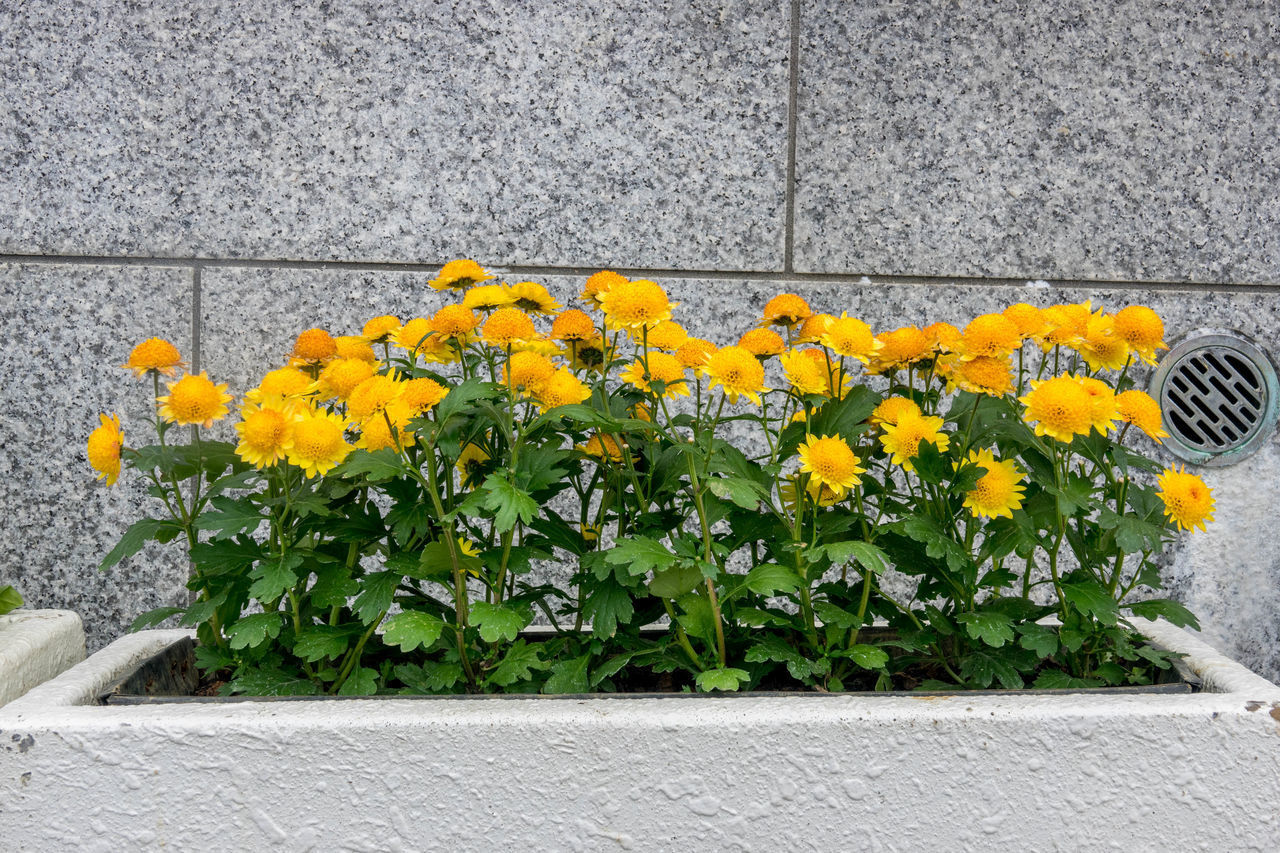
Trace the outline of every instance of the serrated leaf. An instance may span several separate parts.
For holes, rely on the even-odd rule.
[[[592,686],[588,677],[591,654],[586,654],[575,658],[560,661],[552,666],[550,675],[540,691],[545,694],[575,694],[588,692]]]
[[[1010,662],[1001,656],[980,651],[965,656],[961,662],[961,674],[972,687],[983,689],[991,686],[993,680],[998,679],[1005,689],[1018,689],[1024,687],[1025,683],[1018,671]]]
[[[670,568],[656,572],[648,584],[648,588],[651,594],[660,598],[675,599],[689,592],[699,586],[703,580],[703,574],[696,565],[682,562],[678,562]]]
[[[961,571],[971,562],[968,554],[962,545],[954,540],[944,531],[936,520],[928,516],[912,515],[892,525],[911,539],[924,545],[928,556],[937,559],[945,559],[948,567],[953,571]]]
[[[238,534],[252,535],[267,518],[261,514],[259,507],[247,498],[234,499],[224,496],[216,496],[211,501],[214,511],[206,510],[195,520],[195,527],[200,530],[212,532],[214,540],[231,538]]]
[[[712,478],[707,481],[707,485],[713,494],[722,499],[727,500],[744,509],[751,510],[757,510],[761,502],[768,499],[762,487],[754,481],[735,477]]]
[[[364,696],[375,695],[377,691],[377,670],[364,667],[357,667],[349,675],[338,690],[338,695],[345,696]]]
[[[210,485],[207,494],[210,496],[217,495],[229,490],[239,490],[251,488],[254,483],[262,477],[262,472],[251,468],[247,470],[220,477]]]
[[[196,543],[190,550],[191,560],[199,570],[199,574],[206,577],[241,572],[254,564],[264,556],[262,545],[246,537],[241,537],[233,540],[229,539]]]
[[[466,412],[470,409],[473,402],[487,396],[496,397],[500,392],[500,385],[473,378],[463,381],[458,385],[449,389],[445,397],[437,406],[436,411],[437,421],[442,425],[456,415]]]
[[[481,638],[490,643],[514,640],[522,629],[528,625],[531,620],[529,613],[520,611],[505,605],[497,605],[482,601],[476,601],[471,604],[469,613],[470,617],[470,624],[478,628]]]
[[[861,667],[870,670],[882,670],[889,661],[889,655],[883,648],[866,644],[856,644],[842,653]]]
[[[857,616],[829,602],[818,602],[813,605],[815,614],[823,625],[833,627],[843,631],[847,631],[855,627],[861,627]]]
[[[705,597],[695,594],[687,594],[677,601],[681,611],[677,615],[677,620],[686,633],[697,638],[710,641],[714,633],[714,618],[709,601]]]
[[[128,631],[133,632],[153,627],[160,624],[173,616],[185,613],[186,608],[182,607],[167,606],[150,610],[140,615],[131,622]],[[6,593],[12,591],[16,594],[12,587],[6,587],[0,590],[0,614],[8,612],[4,606],[7,602],[5,597]],[[22,604],[22,599],[18,597],[16,606]]]
[[[308,662],[337,658],[346,652],[352,637],[359,628],[322,625],[314,625],[305,629],[297,635],[292,652],[298,657]]]
[[[736,692],[741,684],[749,681],[750,677],[748,673],[740,669],[732,668],[716,668],[707,670],[698,674],[695,679],[696,688],[702,692],[711,692],[717,690],[729,692]]]
[[[1107,589],[1093,581],[1075,583],[1062,583],[1061,587],[1064,598],[1081,612],[1092,616],[1104,625],[1115,625],[1118,614],[1118,605]]]
[[[527,524],[538,514],[539,505],[528,493],[512,484],[501,473],[493,473],[485,481],[481,489],[485,496],[483,506],[494,513],[495,532],[504,533],[514,529],[518,521]]]
[[[370,625],[377,621],[390,606],[393,600],[395,590],[402,576],[398,572],[385,571],[365,576],[360,582],[361,590],[353,602],[353,612],[363,624]]]
[[[316,567],[316,578],[309,591],[312,604],[320,608],[343,607],[350,598],[358,594],[360,590],[359,582],[352,577],[350,569],[341,564]]]
[[[253,668],[237,675],[229,684],[232,693],[255,696],[295,696],[314,695],[319,692],[317,685],[296,673],[288,673],[275,669],[265,669]]]
[[[765,662],[783,663],[792,677],[803,682],[812,677],[814,670],[813,664],[782,638],[772,635],[765,635],[750,646],[745,655],[745,660],[752,663]]]
[[[872,544],[864,541],[846,541],[848,542],[829,543],[821,547],[833,564],[838,566],[854,561],[878,575],[888,570],[890,562],[888,556],[883,550]]]
[[[440,637],[446,626],[445,622],[438,617],[421,611],[405,610],[391,617],[386,621],[383,639],[386,644],[399,646],[402,651],[409,652],[420,646],[429,649]]]
[[[100,570],[106,570],[116,565],[122,560],[135,554],[149,541],[163,531],[170,529],[181,531],[181,527],[172,521],[144,518],[133,523],[126,531],[118,542],[104,558],[99,566]]]
[[[409,688],[409,692],[424,694],[436,694],[450,690],[462,679],[463,671],[459,663],[450,661],[434,662],[428,661],[420,667],[402,664],[395,667],[395,675]]]
[[[633,658],[640,654],[642,650],[634,650],[616,655],[598,665],[595,669],[590,671],[590,686],[595,687],[618,672]]]
[[[604,553],[607,562],[617,565],[624,565],[631,576],[638,576],[650,571],[661,571],[671,567],[677,558],[663,543],[647,537],[637,536],[618,543],[615,547]]]
[[[508,687],[518,682],[530,681],[533,677],[533,672],[546,670],[551,664],[541,659],[539,647],[529,645],[522,639],[513,644],[487,679],[489,683],[502,687]]]
[[[332,475],[338,478],[350,478],[362,475],[368,482],[376,483],[394,479],[403,475],[407,469],[405,463],[394,449],[385,448],[375,451],[358,449],[351,453]]]
[[[1137,602],[1124,605],[1133,615],[1152,620],[1162,618],[1178,627],[1190,627],[1198,631],[1200,626],[1194,614],[1178,602],[1167,599],[1153,599],[1145,601]]]
[[[979,639],[988,646],[998,648],[1013,641],[1015,636],[1010,617],[993,611],[963,612],[956,616],[956,621],[964,625],[966,632],[971,639]]]
[[[260,601],[274,601],[295,584],[298,579],[295,570],[304,561],[300,554],[290,552],[279,557],[271,556],[259,562],[250,576],[255,578],[248,595]]]
[[[781,593],[790,593],[799,589],[803,582],[793,569],[777,564],[763,564],[755,567],[748,572],[745,578],[745,586],[757,595],[772,596]]]
[[[634,614],[634,608],[632,602],[632,594],[610,577],[599,581],[590,588],[583,606],[583,618],[591,622],[593,635],[599,638],[613,637],[619,624],[629,624]]]
[[[232,649],[256,648],[269,638],[274,639],[279,636],[281,630],[283,614],[274,611],[247,615],[225,629]]]
[[[1020,646],[1033,652],[1042,659],[1051,657],[1057,653],[1059,646],[1058,632],[1052,627],[1030,623],[1017,625],[1018,632],[1022,635],[1019,639]]]

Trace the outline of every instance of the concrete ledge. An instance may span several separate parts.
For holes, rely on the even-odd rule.
[[[76,613],[58,610],[19,610],[0,617],[0,706],[20,697],[34,687],[56,676],[85,659],[86,647],[82,621]]]
[[[1280,828],[1269,780],[1280,774],[1280,688],[1232,664],[1181,631],[1155,626],[1160,641],[1182,651],[1213,692],[1184,695],[825,696],[648,698],[387,699],[109,707],[80,704],[155,647],[184,632],[147,632],[127,638],[0,711],[0,836],[17,840],[18,849],[51,849],[92,840],[103,848],[434,849],[790,849],[897,850],[943,844],[948,849],[1081,849],[1092,845],[1148,850],[1158,838],[1177,838],[1188,850],[1276,849]]]

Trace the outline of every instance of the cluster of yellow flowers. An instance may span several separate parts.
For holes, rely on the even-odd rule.
[[[900,371],[943,382],[947,390],[999,396],[1013,395],[1024,346],[1077,355],[1089,370],[1032,381],[1028,392],[1016,398],[1035,433],[1065,443],[1078,436],[1135,426],[1158,443],[1164,435],[1158,403],[1140,390],[1117,393],[1096,375],[1103,370],[1125,370],[1134,356],[1152,364],[1165,344],[1163,323],[1151,309],[1135,305],[1110,315],[1087,302],[1040,308],[1021,303],[976,318],[961,329],[947,323],[904,327],[876,335],[860,318],[816,312],[797,294],[781,294],[767,301],[758,326],[724,348],[690,335],[672,319],[673,304],[659,284],[605,270],[588,277],[579,298],[587,309],[601,312],[600,323],[584,310],[564,307],[536,282],[490,283],[495,277],[473,260],[455,260],[445,265],[430,286],[458,298],[426,318],[375,317],[357,336],[334,337],[320,328],[300,333],[285,365],[266,374],[240,405],[238,456],[258,468],[285,461],[314,476],[328,472],[357,447],[375,450],[414,442],[408,423],[440,403],[449,389],[428,378],[404,379],[379,361],[373,345],[402,350],[410,363],[445,364],[460,362],[470,347],[491,348],[501,354],[502,377],[512,394],[543,410],[590,399],[590,375],[606,375],[618,363],[617,380],[663,399],[690,395],[690,378],[722,391],[725,402],[763,404],[767,361],[776,358],[790,399],[843,397],[852,385],[854,366],[873,376]],[[876,436],[892,463],[909,472],[923,442],[945,451],[951,445],[941,417],[924,413],[912,399],[890,396],[873,413]],[[844,437],[809,434],[798,450],[799,470],[815,500],[837,502],[860,482],[863,461]],[[168,384],[169,394],[157,397],[158,415],[171,423],[209,426],[227,414],[231,395],[204,374],[187,374]],[[1021,506],[1024,474],[1012,460],[999,460],[992,449],[978,448],[967,459],[987,470],[964,504],[976,515],[1005,518]],[[1171,468],[1160,480],[1168,516],[1182,528],[1203,527],[1214,506],[1207,488],[1195,476]],[[111,484],[118,477],[123,440],[118,418],[104,416],[89,440],[89,463]],[[139,375],[174,376],[182,361],[172,345],[155,337],[135,347],[126,366]],[[612,436],[595,436],[582,449],[606,459],[622,459],[622,450]],[[617,359],[617,348],[624,338],[635,344],[632,359]],[[537,317],[552,319],[547,333],[537,331]]]

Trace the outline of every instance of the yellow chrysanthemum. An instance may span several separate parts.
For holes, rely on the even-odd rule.
[[[241,438],[234,451],[241,459],[259,469],[266,467],[284,459],[293,441],[292,424],[300,410],[282,403],[273,403],[265,406],[250,404],[241,408],[241,421],[234,426]]]
[[[361,335],[365,340],[371,343],[385,342],[393,339],[398,333],[402,325],[399,319],[393,315],[384,315],[371,319],[363,325]]]
[[[758,358],[764,359],[781,354],[786,348],[786,344],[779,334],[768,328],[756,328],[745,333],[739,340],[737,346],[746,350]]]
[[[615,282],[608,290],[599,294],[599,302],[604,313],[606,326],[611,329],[617,330],[656,325],[662,321],[670,319],[672,306],[665,291],[654,281],[642,280]]]
[[[259,404],[264,404],[275,401],[292,400],[299,399],[314,390],[314,380],[302,371],[294,367],[281,367],[268,372],[256,388],[251,390],[244,395],[246,401]]]
[[[327,361],[337,355],[337,347],[334,340],[326,330],[318,328],[313,328],[301,332],[297,337],[290,356],[295,361],[308,364],[319,364]]]
[[[175,377],[177,368],[183,366],[179,352],[173,344],[161,338],[152,337],[135,346],[131,352],[126,363],[122,367],[133,371],[136,377],[141,378],[151,370],[171,377]]]
[[[464,295],[462,305],[469,309],[484,312],[492,311],[498,308],[511,306],[514,299],[513,295],[504,287],[500,285],[481,285],[470,290]]]
[[[1083,356],[1090,369],[1095,372],[1102,369],[1121,370],[1129,361],[1129,345],[1115,330],[1113,318],[1100,311],[1090,317],[1086,327],[1086,333],[1076,344],[1077,351]]]
[[[293,424],[293,444],[286,452],[287,462],[302,469],[306,476],[322,476],[344,460],[354,448],[344,439],[345,423],[341,415],[318,410],[308,410],[301,413]]]
[[[921,442],[934,444],[940,452],[948,449],[950,442],[949,436],[941,430],[944,422],[942,417],[921,415],[905,410],[900,413],[896,424],[882,424],[883,433],[878,437],[887,453],[891,454],[891,462],[902,466],[905,471],[914,471],[914,466],[911,460],[918,455]]]
[[[860,474],[865,473],[856,454],[843,439],[833,436],[817,437],[809,433],[797,450],[801,463],[799,472],[810,474],[810,480],[828,488],[838,496],[842,496],[849,490],[860,483]]]
[[[442,337],[467,340],[479,325],[480,321],[473,310],[464,305],[452,304],[443,307],[433,314],[430,323],[431,329]]]
[[[1118,418],[1114,390],[1105,383],[1095,378],[1089,377],[1076,377],[1078,381],[1091,399],[1091,424],[1100,433],[1105,435],[1114,425],[1114,421]]]
[[[588,455],[604,460],[616,463],[623,461],[623,446],[613,434],[595,433],[582,445],[578,445],[577,449]]]
[[[613,347],[601,337],[597,336],[590,339],[579,341],[569,341],[567,348],[571,366],[577,370],[585,370],[598,373],[603,372],[606,361],[612,359]]]
[[[708,341],[697,338],[689,338],[676,350],[675,355],[684,368],[692,370],[699,377],[704,376],[711,356],[717,349],[716,345]]]
[[[440,290],[447,289],[461,291],[473,285],[495,277],[474,261],[467,259],[459,259],[448,262],[444,265],[435,279],[431,280],[429,284],[433,289]]]
[[[449,389],[433,380],[425,377],[413,379],[400,383],[400,390],[399,401],[412,415],[416,416],[426,412],[438,405],[449,394]]]
[[[775,325],[790,329],[807,320],[813,313],[807,302],[796,294],[784,293],[776,296],[769,300],[763,311],[761,326]]]
[[[1212,521],[1215,502],[1212,492],[1198,476],[1185,472],[1185,465],[1181,469],[1176,464],[1162,473],[1157,479],[1160,489],[1158,494],[1165,506],[1165,515],[1180,529],[1191,530],[1196,528],[1206,530],[1205,522]]]
[[[456,467],[460,475],[460,482],[462,489],[470,488],[483,482],[492,470],[491,460],[489,454],[477,444],[469,443],[462,450],[456,463]]]
[[[973,319],[963,330],[961,344],[964,356],[968,358],[985,357],[1004,357],[1022,345],[1018,327],[1009,319],[1001,314],[984,314]]]
[[[690,394],[681,362],[673,355],[659,351],[651,351],[645,360],[638,359],[618,375],[620,379],[643,391],[652,393],[651,383],[656,380],[664,384],[662,396],[668,398]]]
[[[1169,349],[1164,341],[1164,326],[1162,320],[1154,310],[1144,306],[1129,306],[1118,312],[1114,318],[1115,332],[1147,363],[1153,365],[1157,362],[1156,350]]]
[[[87,454],[90,465],[97,472],[97,479],[105,479],[107,485],[114,485],[118,478],[121,468],[121,453],[123,446],[123,436],[118,415],[99,414],[100,425],[91,432],[87,441]]]
[[[228,404],[233,397],[226,392],[227,384],[214,384],[203,370],[199,375],[186,374],[175,383],[167,383],[170,394],[158,398],[160,416],[168,421],[179,424],[195,424],[208,428],[229,413]]]
[[[1020,508],[1025,490],[1022,481],[1025,475],[1012,460],[1000,461],[987,449],[979,449],[968,453],[968,461],[976,464],[986,471],[977,482],[974,489],[967,492],[963,506],[969,509],[973,515],[987,518],[1012,517],[1012,511]]]
[[[817,313],[809,316],[800,323],[794,342],[798,344],[809,343],[818,343],[829,327],[835,319],[832,315],[824,313]]]
[[[1090,301],[1086,301],[1082,303],[1053,305],[1043,310],[1045,325],[1038,337],[1041,346],[1046,352],[1054,346],[1060,345],[1073,347],[1087,334],[1089,318],[1094,314]]]
[[[950,364],[951,369],[948,375],[949,382],[961,390],[994,396],[1001,396],[1013,390],[1012,375],[1012,366],[1007,356],[997,357],[982,356],[970,360],[958,359]]]
[[[570,309],[563,312],[553,321],[550,334],[550,339],[567,342],[572,341],[585,341],[598,337],[599,333],[592,319],[584,312],[578,309]]]
[[[866,363],[880,346],[868,325],[860,319],[849,317],[846,313],[831,321],[820,339],[821,343],[829,349],[840,355],[853,358]]]
[[[843,499],[844,495],[835,491],[825,484],[811,477],[806,485],[805,491],[817,506],[828,507],[834,505]],[[784,506],[793,513],[797,507],[797,482],[793,478],[779,482],[778,489],[780,498]]]
[[[429,363],[447,364],[459,361],[460,353],[457,344],[462,342],[444,336],[437,332],[431,331],[417,340],[416,349],[409,350],[411,355]]]
[[[911,399],[900,396],[888,397],[876,407],[871,416],[872,423],[879,425],[896,425],[903,415],[909,413],[917,416],[921,414],[919,406]]]
[[[543,285],[530,281],[526,281],[507,286],[506,290],[511,298],[511,304],[522,310],[535,315],[551,315],[561,309],[561,304],[555,300]]]
[[[679,324],[669,320],[665,320],[650,328],[632,329],[628,330],[633,340],[638,344],[646,342],[649,348],[670,352],[674,352],[688,340],[688,335],[684,328]]]
[[[537,335],[532,319],[522,311],[513,307],[498,308],[485,322],[482,331],[482,339],[486,344],[501,349],[505,349],[519,343],[533,339]]]
[[[433,332],[429,321],[421,317],[415,317],[406,322],[398,332],[394,341],[397,346],[411,353],[421,345],[426,337]]]
[[[376,371],[375,364],[362,360],[337,358],[324,367],[318,379],[318,389],[323,399],[335,398],[346,401],[357,386],[374,375]]]
[[[579,296],[580,301],[600,307],[602,295],[609,290],[616,284],[629,282],[625,277],[611,270],[603,270],[590,276],[586,281],[583,290]]]
[[[1118,417],[1121,421],[1135,425],[1144,433],[1158,443],[1162,443],[1162,438],[1170,436],[1164,429],[1162,423],[1162,413],[1158,402],[1145,392],[1134,389],[1116,395],[1115,404]]]
[[[377,361],[377,357],[370,343],[361,336],[339,336],[334,338],[336,350],[336,359],[354,359],[373,363]]]
[[[877,336],[880,346],[871,364],[871,372],[880,373],[898,369],[930,358],[933,354],[931,342],[924,332],[914,326],[906,326]]]
[[[833,395],[834,378],[833,373],[835,368],[826,352],[814,347],[801,350],[792,350],[785,353],[780,357],[780,363],[787,379],[793,390],[802,394],[817,394],[829,397]]]
[[[1002,314],[1015,325],[1022,340],[1037,338],[1043,333],[1047,324],[1043,312],[1039,308],[1026,303],[1016,303],[1005,308]]]
[[[390,448],[397,449],[413,445],[416,441],[416,435],[406,427],[413,416],[413,412],[404,403],[402,399],[397,399],[388,404],[386,408],[370,416],[359,424],[359,436],[353,447],[373,451]]]
[[[556,367],[550,359],[538,353],[522,351],[512,354],[503,372],[508,386],[513,392],[517,391],[526,396],[537,394],[544,383],[556,373]]]
[[[721,386],[729,403],[737,403],[740,396],[744,396],[757,405],[761,403],[759,393],[768,390],[764,386],[764,368],[760,360],[749,350],[740,346],[728,346],[720,349],[710,357],[706,372],[712,379],[712,387]]]
[[[937,322],[925,327],[922,331],[930,341],[931,349],[937,353],[949,353],[958,351],[962,347],[963,335],[954,325],[944,322]]]
[[[389,404],[399,396],[403,389],[403,385],[394,374],[377,374],[366,379],[357,385],[350,393],[347,403],[348,407],[347,412],[352,421],[361,422],[373,415],[386,409]]]
[[[543,382],[537,393],[537,401],[544,408],[553,408],[564,405],[579,404],[590,398],[591,394],[590,388],[583,383],[570,371],[566,369],[559,369],[549,378]]]
[[[1035,424],[1035,433],[1040,436],[1047,435],[1061,442],[1070,442],[1075,435],[1087,435],[1093,426],[1094,406],[1092,397],[1076,379],[1068,374],[1045,380],[1031,382],[1032,390],[1019,399],[1025,406],[1023,417],[1024,422]]]

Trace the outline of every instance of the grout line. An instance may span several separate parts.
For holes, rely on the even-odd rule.
[[[192,371],[198,374],[201,368],[201,337],[200,333],[202,320],[202,266],[196,264],[192,269],[192,307],[191,330],[192,362]]]
[[[630,277],[640,276],[672,280],[701,280],[712,279],[736,281],[856,284],[865,278],[872,284],[935,286],[1024,286],[1034,279],[1055,288],[1178,291],[1208,290],[1241,293],[1280,293],[1280,282],[1236,283],[1201,281],[1082,279],[1046,279],[1038,277],[999,277],[848,273],[812,273],[772,271],[658,268],[652,267],[613,267],[615,271]],[[150,258],[0,254],[0,264],[37,264],[171,267],[209,269],[253,269],[327,272],[336,271],[356,271],[436,274],[441,264],[340,261],[319,261],[192,258]],[[491,265],[493,271],[513,276],[587,276],[599,270],[599,266]]]
[[[790,19],[790,44],[786,175],[784,189],[785,196],[784,231],[784,272],[790,274],[794,272],[794,239],[797,135],[800,74],[800,25],[801,19],[800,0],[792,0]]]

